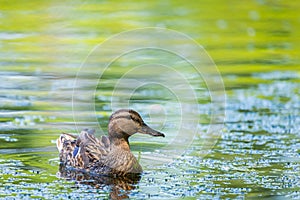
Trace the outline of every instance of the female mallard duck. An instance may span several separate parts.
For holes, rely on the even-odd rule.
[[[94,136],[94,131],[85,129],[77,136],[65,133],[60,136],[57,140],[57,149],[58,147],[61,165],[98,174],[106,174],[123,175],[135,173],[141,174],[142,168],[133,154],[131,153],[128,138],[137,132],[154,136],[160,136],[164,137],[164,134],[153,129],[146,125],[140,115],[134,110],[121,109],[113,113],[109,119],[108,130],[108,136],[102,136],[101,141]]]

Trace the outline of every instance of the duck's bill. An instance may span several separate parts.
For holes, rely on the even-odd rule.
[[[157,137],[159,136],[164,137],[166,136],[164,134],[149,127],[148,125],[144,124],[141,129],[140,132],[141,133],[146,134]]]

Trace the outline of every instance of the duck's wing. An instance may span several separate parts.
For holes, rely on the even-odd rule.
[[[76,161],[78,166],[84,168],[89,168],[95,164],[95,163],[105,159],[110,150],[110,144],[109,140],[106,136],[102,136],[101,140],[95,137],[94,132],[95,131],[89,130],[83,130],[80,134],[76,142],[76,147],[75,147],[73,155]]]
[[[71,162],[65,161],[61,159],[61,162],[65,163],[77,168],[86,169],[90,168],[95,163],[105,159],[106,155],[110,152],[110,141],[106,136],[102,136],[101,140],[95,137],[94,130],[85,129],[81,132],[79,136],[75,138],[73,137],[69,137],[70,134],[62,134],[61,138],[67,138],[71,140],[68,142],[64,141],[64,143],[71,143],[71,149],[70,147],[66,149],[67,145],[63,145],[63,150],[60,151],[60,158],[69,159]],[[67,156],[61,156],[61,154],[68,154],[67,158],[64,158]]]

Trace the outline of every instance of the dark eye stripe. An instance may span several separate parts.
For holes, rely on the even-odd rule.
[[[134,121],[139,124],[141,124],[142,120],[138,118],[134,117],[136,116],[130,115],[130,118]]]
[[[137,123],[140,124],[142,124],[142,120],[131,114],[129,115],[125,115],[115,116],[111,119],[121,119],[121,118],[125,119],[132,120]]]

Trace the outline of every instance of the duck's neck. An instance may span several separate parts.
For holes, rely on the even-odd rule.
[[[125,151],[130,151],[130,147],[129,143],[128,138],[117,138],[109,137],[111,145],[115,147],[113,148],[120,148]]]
[[[112,159],[112,161],[107,163],[110,163],[109,167],[117,172],[128,173],[140,173],[142,172],[142,168],[139,164],[137,159],[135,157],[130,150],[129,142],[128,141],[128,137],[116,138],[118,137],[112,137],[111,135],[109,136],[111,147],[111,156],[107,159]],[[121,159],[115,159],[117,158],[123,158]]]

